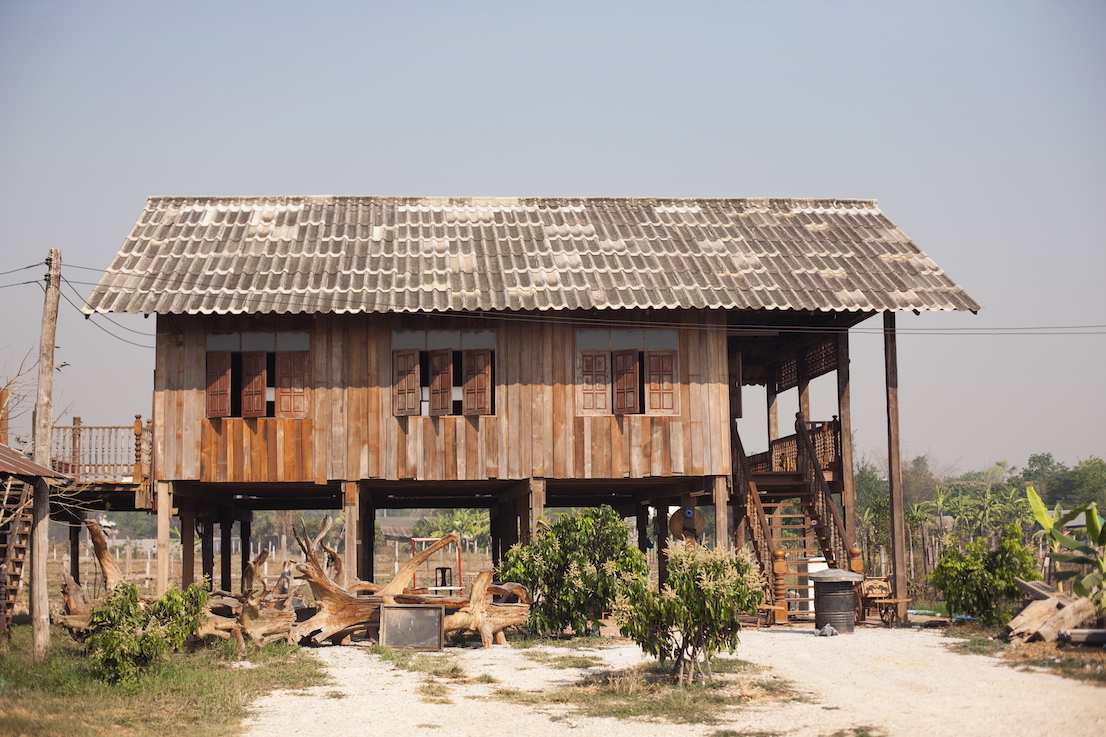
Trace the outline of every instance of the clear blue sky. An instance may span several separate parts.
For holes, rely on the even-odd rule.
[[[1093,1],[652,3],[72,2],[4,0],[0,16],[0,272],[41,261],[49,247],[62,249],[65,276],[85,296],[100,269],[106,268],[150,195],[258,195],[262,194],[719,196],[870,197],[985,308],[980,314],[906,314],[899,317],[902,421],[907,457],[928,452],[939,465],[969,470],[1003,459],[1021,467],[1031,452],[1051,452],[1069,464],[1091,455],[1106,456],[1105,330],[1057,336],[1056,326],[1106,325],[1106,42],[1106,3]],[[89,323],[64,301],[58,336],[57,405],[89,424],[122,424],[149,410],[154,351],[112,339],[93,324],[148,346],[153,340],[96,318]],[[880,337],[860,334],[854,336],[854,410],[858,444],[873,459],[886,453]],[[42,301],[39,286],[0,287],[0,377],[36,342]],[[814,387],[814,415],[832,414],[833,386]],[[152,332],[154,320],[114,315],[127,329]],[[762,421],[753,410],[742,426],[757,447]],[[38,268],[0,276],[0,286],[42,276]],[[1038,325],[1040,334],[981,334]],[[749,391],[745,404],[759,409],[763,393]]]

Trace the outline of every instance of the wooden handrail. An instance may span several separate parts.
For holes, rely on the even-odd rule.
[[[796,414],[796,433],[800,457],[810,482],[814,506],[819,519],[827,533],[833,559],[833,567],[847,569],[850,561],[850,551],[853,546],[824,476],[821,462],[817,455],[803,413]]]
[[[82,425],[80,418],[75,418],[71,426],[53,426],[51,436],[51,463],[54,469],[73,476],[77,483],[107,483],[140,484],[149,472],[149,428],[142,425],[140,415],[136,415],[135,423],[128,426],[98,426]]]
[[[769,524],[760,497],[759,491],[755,482],[738,432],[734,427],[731,432],[732,440],[731,446],[733,467],[738,470],[740,489],[739,493],[743,503],[745,518],[750,522],[749,527],[752,533],[754,548],[767,581],[771,581],[773,558],[773,549]],[[773,587],[769,585],[766,597],[773,598]]]

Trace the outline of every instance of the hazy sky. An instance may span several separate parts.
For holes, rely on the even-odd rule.
[[[967,471],[1003,459],[1022,467],[1030,453],[1051,452],[1066,463],[1106,453],[1106,235],[1106,2],[889,2],[621,3],[127,2],[2,0],[0,21],[0,273],[41,261],[50,247],[62,249],[67,295],[79,304],[127,236],[148,195],[252,195],[285,194],[878,198],[884,212],[984,307],[982,313],[899,315],[902,424],[907,458],[928,452],[937,464]],[[153,321],[126,315],[87,321],[64,300],[59,324],[55,405],[91,424],[124,424],[149,411],[154,350],[117,341],[96,326],[149,347]],[[854,419],[859,447],[873,459],[886,454],[881,341],[878,317],[853,335]],[[0,378],[37,342],[42,296],[42,267],[0,275]],[[763,391],[746,389],[748,450],[763,446]],[[832,379],[814,384],[814,418],[834,413]]]

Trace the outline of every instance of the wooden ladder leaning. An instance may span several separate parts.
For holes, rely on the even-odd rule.
[[[10,482],[0,487],[0,570],[0,643],[6,642],[10,635],[10,624],[30,544],[32,517],[33,486],[17,482],[13,486]]]

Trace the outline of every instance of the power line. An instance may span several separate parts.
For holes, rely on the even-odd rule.
[[[140,335],[151,337],[155,337],[155,333],[133,329],[121,324],[102,313],[94,313],[97,317],[102,317],[109,322],[122,329]],[[69,287],[73,294],[83,301],[84,299],[69,280],[62,276],[62,282]],[[93,315],[86,315],[86,318],[91,318]]]
[[[94,326],[116,339],[128,344],[138,347],[152,349],[156,346],[141,344],[127,339],[117,335],[108,330],[103,326],[98,323],[93,321],[88,321]],[[83,316],[84,314],[80,307],[67,296],[63,293],[59,292],[62,298]],[[45,292],[45,287],[41,285]]]
[[[32,280],[21,282],[8,284],[4,285],[0,285],[0,289],[17,286],[31,284],[38,284],[41,282],[38,280]]]
[[[39,266],[44,265],[45,261],[40,261],[30,265],[14,269],[8,271],[0,272],[0,276],[6,275],[38,267]]]

